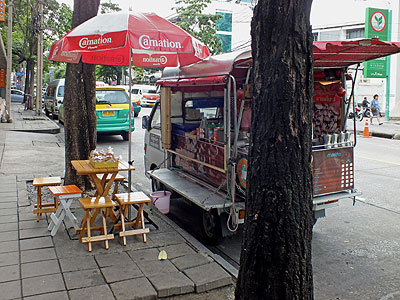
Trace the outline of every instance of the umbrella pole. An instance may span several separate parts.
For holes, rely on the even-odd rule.
[[[128,138],[129,144],[129,148],[128,161],[130,165],[133,165],[132,156],[132,138],[131,140],[132,126],[131,122],[132,120],[132,110],[133,108],[131,98],[131,71],[132,67],[131,62],[132,57],[131,56],[131,49],[129,45],[129,140]],[[128,186],[129,186],[128,190],[129,194],[131,191],[132,177],[131,170],[129,170],[128,173]],[[130,221],[131,217],[131,210],[129,207],[128,212],[128,218]]]

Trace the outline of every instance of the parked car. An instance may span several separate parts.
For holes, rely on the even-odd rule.
[[[138,100],[132,92],[131,94],[131,99],[133,107],[134,113],[134,117],[137,117],[139,114],[141,110],[141,102],[139,98]],[[119,87],[124,88],[128,95],[129,95],[129,86],[127,85],[121,85],[116,87]]]
[[[24,99],[24,92],[21,91],[16,89],[11,89],[11,102],[19,103],[23,103]]]
[[[114,134],[112,135],[120,134],[124,140],[129,140],[129,97],[124,88],[120,87],[110,87],[96,87],[96,106],[97,128],[97,132],[103,134]],[[134,129],[134,119],[133,117],[131,122],[132,132]]]
[[[136,100],[140,100],[141,105],[144,106],[154,106],[155,102],[160,99],[160,95],[157,91],[157,87],[156,86],[146,85],[133,85],[132,90],[132,99]]]
[[[53,119],[57,119],[59,116],[59,110],[60,106],[63,102],[64,96],[64,91],[65,79],[58,79],[49,83],[47,88],[46,93],[44,100],[44,110],[46,115],[48,116],[52,115]]]
[[[105,87],[96,87],[96,109],[97,129],[97,133],[109,135],[121,135],[124,140],[129,140],[129,98],[124,88],[113,86],[107,86]],[[64,108],[62,103],[59,110],[59,122],[63,124],[66,117],[64,113]],[[132,132],[134,129],[134,120],[132,117]]]

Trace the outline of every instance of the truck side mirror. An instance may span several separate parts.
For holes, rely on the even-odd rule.
[[[149,130],[149,116],[143,116],[142,119],[142,128],[148,130]]]

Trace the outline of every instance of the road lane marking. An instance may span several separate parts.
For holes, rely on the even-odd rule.
[[[393,162],[384,160],[377,159],[366,157],[361,155],[357,155],[357,159],[358,158],[374,161],[388,164],[399,166],[400,166],[400,163]]]

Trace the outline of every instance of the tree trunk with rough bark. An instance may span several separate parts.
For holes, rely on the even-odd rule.
[[[255,8],[251,28],[252,41],[253,73],[252,125],[247,186],[246,213],[239,274],[236,290],[236,300],[273,300],[313,300],[313,283],[311,257],[311,245],[313,221],[312,200],[311,147],[311,119],[313,88],[313,67],[312,36],[309,18],[312,0],[259,0]]]
[[[34,81],[34,62],[32,58],[28,58],[27,60],[26,69],[26,75],[24,93],[24,97],[25,109],[32,110],[33,108],[33,101]]]
[[[89,188],[91,185],[88,179],[81,176],[77,176],[71,165],[71,160],[77,160],[88,159],[91,150],[96,149],[96,111],[95,84],[96,80],[95,73],[95,65],[85,64],[80,62],[79,64],[67,64],[65,85],[64,108],[64,112],[65,118],[64,122],[65,132],[65,184],[75,184],[82,187]],[[96,15],[98,11],[100,0],[74,0],[74,8],[72,26],[73,28]]]

